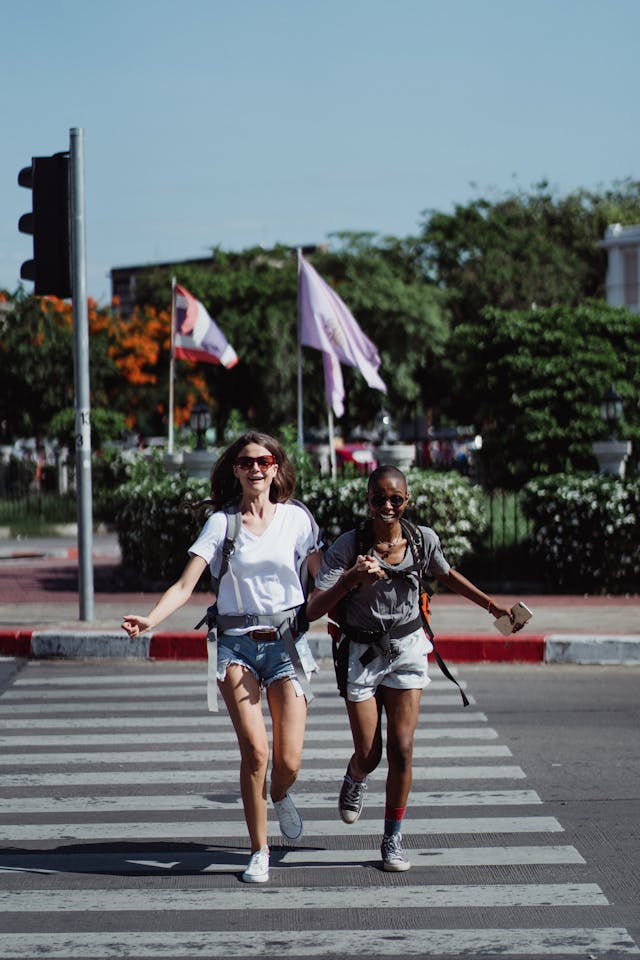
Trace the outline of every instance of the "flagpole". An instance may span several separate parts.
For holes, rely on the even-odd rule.
[[[169,456],[173,456],[174,450],[174,395],[175,361],[174,353],[175,339],[176,315],[176,279],[175,275],[172,279],[171,314],[170,355],[169,382],[169,404],[168,427],[168,439],[167,452]]]
[[[327,403],[328,429],[328,439],[330,451],[330,458],[331,478],[335,481],[337,473],[336,455],[334,437],[334,431],[333,410],[330,403]]]
[[[300,453],[304,449],[303,412],[302,377],[302,356],[301,333],[301,321],[299,279],[301,267],[301,248],[297,248],[298,301],[297,342],[297,440]]]

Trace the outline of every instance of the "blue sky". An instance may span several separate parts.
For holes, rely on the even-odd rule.
[[[17,232],[17,219],[29,209],[30,195],[17,185],[17,173],[32,157],[68,149],[70,128],[83,127],[85,143],[88,293],[108,303],[111,267],[203,256],[214,246],[235,250],[258,244],[324,242],[330,232],[347,229],[405,236],[416,233],[426,209],[451,210],[454,204],[547,180],[561,195],[580,187],[596,189],[626,177],[640,178],[637,69],[640,41],[640,0],[279,0],[0,0],[3,47],[0,59],[0,116],[3,130],[0,163],[0,288],[16,289],[21,262],[31,256],[30,238]]]

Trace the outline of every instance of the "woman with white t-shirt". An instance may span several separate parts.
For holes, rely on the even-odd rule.
[[[147,617],[131,614],[123,617],[123,628],[132,637],[156,626],[188,600],[207,565],[215,582],[223,571],[217,587],[217,681],[236,732],[241,755],[240,782],[245,817],[251,841],[251,859],[241,878],[246,882],[260,883],[269,880],[269,849],[267,845],[266,777],[270,753],[268,737],[262,713],[262,687],[266,689],[267,703],[272,720],[273,746],[270,793],[284,837],[294,840],[302,836],[303,822],[288,792],[300,769],[307,710],[308,678],[317,668],[304,634],[299,632],[295,613],[305,601],[299,571],[305,559],[312,576],[318,572],[320,560],[318,528],[309,512],[291,499],[295,483],[293,468],[280,443],[264,433],[248,432],[233,443],[215,463],[211,477],[211,504],[215,509],[189,551],[190,558],[180,578],[167,590]],[[242,517],[231,554],[223,567],[223,546],[232,514]]]

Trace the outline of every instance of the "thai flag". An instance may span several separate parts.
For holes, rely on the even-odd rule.
[[[184,288],[176,284],[175,289],[175,313],[176,321],[174,339],[174,356],[180,359],[220,364],[229,369],[239,361],[236,352],[230,345],[203,305]]]

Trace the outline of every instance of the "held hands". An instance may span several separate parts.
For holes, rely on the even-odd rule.
[[[350,590],[363,583],[370,584],[378,580],[386,578],[386,574],[379,564],[375,557],[368,555],[359,555],[353,567],[346,571],[343,577]]]
[[[125,615],[123,618],[122,627],[129,636],[130,638],[134,638],[149,628],[151,624],[149,618],[137,615]]]

